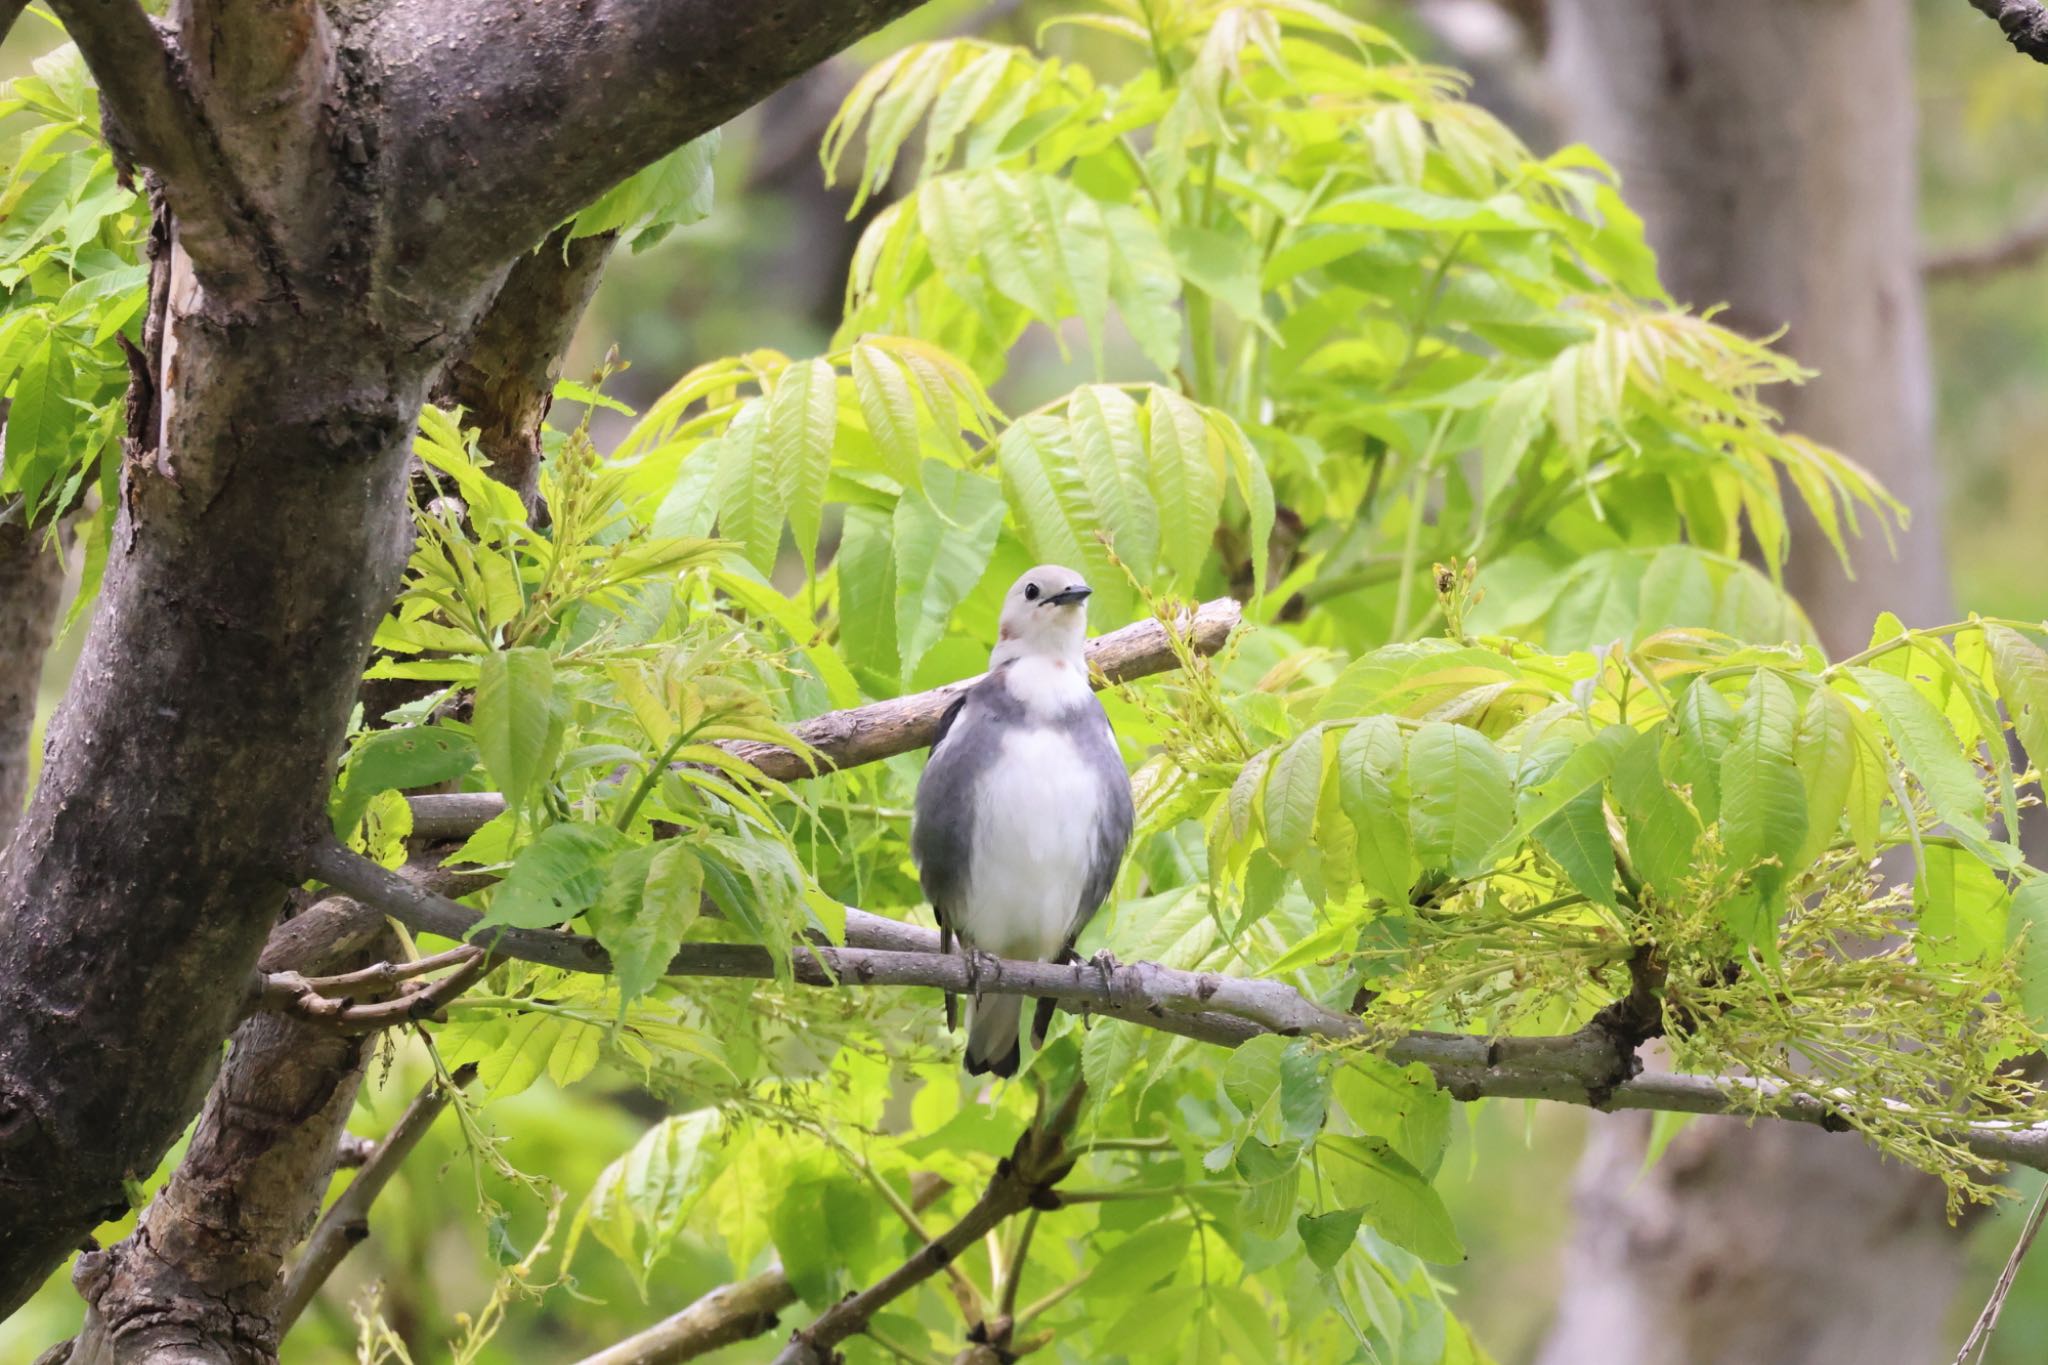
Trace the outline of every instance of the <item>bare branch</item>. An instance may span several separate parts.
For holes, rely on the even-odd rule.
[[[1997,239],[1974,246],[1930,254],[1920,263],[1923,276],[1931,282],[1976,280],[2032,265],[2048,253],[2048,213],[2043,213]]]
[[[399,1024],[433,1018],[488,970],[491,963],[484,950],[470,944],[406,964],[383,962],[333,978],[307,978],[291,970],[262,974],[253,1001],[261,1009],[285,1012],[343,1032],[372,1032]],[[344,992],[357,989],[396,994],[392,998],[364,1004]],[[453,967],[447,974],[428,982],[417,979],[442,967]]]
[[[1955,1358],[1954,1365],[1970,1365],[1970,1358],[1984,1346],[1995,1329],[2025,1256],[2039,1232],[2048,1209],[2048,1189],[2044,1189],[2036,1198],[2014,1248],[2000,1274],[1992,1294]]]
[[[289,1329],[342,1260],[369,1235],[368,1215],[371,1204],[450,1100],[448,1085],[437,1078],[414,1098],[347,1187],[324,1214],[308,1239],[303,1254],[290,1272],[278,1321],[281,1333]],[[466,1086],[475,1073],[474,1065],[457,1068],[451,1079],[456,1087]]]
[[[807,1327],[794,1334],[773,1365],[823,1365],[837,1358],[836,1345],[863,1330],[876,1311],[950,1264],[970,1245],[1014,1214],[1029,1208],[1058,1208],[1056,1185],[1074,1165],[1064,1143],[1078,1117],[1086,1088],[1077,1082],[1052,1114],[1042,1114],[1020,1138],[1009,1157],[998,1165],[984,1194],[961,1220],[873,1285],[834,1304]]]
[[[1588,1107],[1765,1117],[1839,1130],[1854,1126],[1855,1106],[1847,1096],[1811,1093],[1749,1078],[1639,1073],[1634,1043],[1599,1020],[1570,1035],[1502,1038],[1420,1032],[1385,1037],[1359,1019],[1315,1003],[1280,981],[1181,971],[1149,963],[1050,963],[981,958],[971,974],[966,958],[936,952],[936,935],[907,926],[881,931],[891,920],[848,910],[848,938],[885,931],[892,942],[930,946],[891,949],[797,945],[790,970],[797,984],[825,988],[893,986],[1051,998],[1092,1013],[1232,1048],[1267,1031],[1371,1046],[1396,1063],[1422,1062],[1454,1098],[1467,1102],[1483,1098],[1539,1099]],[[331,842],[308,854],[308,874],[377,906],[414,929],[460,940],[477,931],[483,917]],[[493,928],[478,934],[491,953],[579,972],[608,972],[610,958],[594,939],[568,932]],[[1980,1157],[2048,1170],[2048,1128],[1981,1120],[1948,1134]],[[702,943],[684,945],[665,970],[669,976],[773,979],[777,965],[765,947]]]
[[[755,742],[732,742],[721,746],[771,777],[789,781],[878,761],[928,746],[948,705],[983,674],[926,691],[825,714],[791,725],[791,732],[811,750],[808,758],[781,746]],[[1086,648],[1092,683],[1099,689],[1171,671],[1180,665],[1165,626],[1156,620],[1143,620],[1092,639]],[[434,839],[464,838],[504,809],[501,797],[488,793],[411,796],[415,837]],[[1213,655],[1223,647],[1242,621],[1242,606],[1230,598],[1218,598],[1182,615],[1176,624],[1195,654]]]
[[[2040,0],[1968,0],[1972,7],[1996,21],[2015,49],[2039,62],[2048,63],[2048,8],[2044,8]]]

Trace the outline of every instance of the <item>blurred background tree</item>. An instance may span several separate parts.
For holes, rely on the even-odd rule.
[[[1944,618],[1949,600],[2017,618],[2048,616],[2048,464],[2036,449],[2048,412],[2048,328],[2038,299],[2048,280],[2048,74],[2021,60],[1960,0],[1762,0],[1704,5],[1678,0],[1424,0],[1348,7],[1482,78],[1476,91],[1539,149],[1582,138],[1620,166],[1679,300],[1731,304],[1730,322],[1760,335],[1790,326],[1784,346],[1822,374],[1783,404],[1793,425],[1862,459],[1916,510],[1900,561],[1865,560],[1855,586],[1831,576],[1817,536],[1795,553],[1794,582],[1833,652],[1861,645],[1877,602],[1922,625]],[[1474,1256],[1451,1274],[1461,1314],[1500,1361],[1932,1360],[1981,1305],[2019,1221],[2013,1204],[1949,1230],[1932,1184],[1825,1135],[1698,1124],[1639,1178],[1651,1125],[1605,1118],[1580,1170],[1583,1226],[1573,1233],[1565,1178],[1589,1126],[1584,1115],[1495,1103],[1459,1109],[1475,1154],[1526,1148],[1511,1160],[1475,1159],[1442,1179]],[[633,365],[611,387],[639,408],[695,363],[754,347],[818,354],[839,320],[846,269],[867,214],[849,218],[850,191],[825,189],[813,152],[839,99],[878,54],[915,37],[962,31],[1027,43],[1061,3],[940,3],[803,79],[729,129],[717,158],[718,202],[706,222],[614,262],[580,331],[567,372],[588,373],[614,345]],[[429,1360],[438,1324],[487,1296],[494,1237],[524,1246],[538,1232],[530,1209],[500,1228],[481,1228],[457,1135],[445,1120],[378,1203],[377,1234],[346,1267],[288,1349],[287,1359],[349,1359],[356,1329],[339,1305],[372,1280],[383,1282],[385,1318]],[[510,1162],[581,1190],[656,1117],[636,1093],[561,1092],[544,1080],[497,1111]],[[624,1269],[596,1258],[578,1267],[589,1302],[558,1299],[507,1320],[485,1360],[559,1359],[642,1326],[646,1314]],[[1987,1359],[2017,1365],[2048,1351],[2048,1259],[2027,1269]],[[73,1328],[81,1305],[60,1279],[0,1329],[0,1359],[20,1358]],[[1015,362],[999,396],[1013,412],[1073,384],[1078,374],[1048,343]],[[680,1302],[727,1277],[730,1267],[686,1242],[653,1272],[660,1301]],[[0,49],[0,75],[17,75],[58,36],[31,16]],[[381,1132],[412,1087],[402,1073],[374,1091],[363,1127]],[[48,662],[44,712],[69,669],[68,637]],[[1067,28],[1046,45],[1086,54],[1099,39]],[[1698,1334],[1668,1328],[1698,1313]],[[758,1359],[759,1342],[725,1358]]]

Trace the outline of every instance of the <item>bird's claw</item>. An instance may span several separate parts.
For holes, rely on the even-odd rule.
[[[968,993],[972,998],[979,999],[981,978],[984,971],[994,971],[998,959],[992,954],[974,947],[967,947],[964,952]]]
[[[1097,952],[1089,959],[1089,963],[1102,978],[1105,990],[1109,988],[1113,974],[1122,965],[1106,948]]]

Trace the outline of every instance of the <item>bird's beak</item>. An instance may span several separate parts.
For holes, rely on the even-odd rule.
[[[1076,605],[1086,600],[1092,593],[1092,589],[1083,585],[1068,588],[1045,598],[1043,605],[1050,606]]]

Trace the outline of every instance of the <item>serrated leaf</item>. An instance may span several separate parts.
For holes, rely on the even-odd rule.
[[[1138,579],[1145,582],[1153,574],[1159,550],[1159,513],[1152,494],[1145,431],[1139,406],[1118,387],[1091,384],[1075,391],[1066,404],[1069,431],[1079,468],[1093,503],[1111,535],[1115,553]]]
[[[776,463],[762,434],[767,425],[767,405],[760,399],[751,399],[739,409],[712,449],[699,454],[698,459],[715,458],[716,475],[714,482],[718,511],[717,527],[722,538],[739,544],[753,567],[765,576],[774,570],[786,513]]]
[[[1748,868],[1765,914],[1773,923],[1788,880],[1804,868],[1795,861],[1806,835],[1807,797],[1794,755],[1800,710],[1789,685],[1773,671],[1760,669],[1754,676],[1737,715],[1735,731],[1720,764],[1722,803],[1721,833],[1726,857],[1733,868]]]
[[[1391,716],[1375,716],[1351,725],[1340,741],[1336,755],[1339,801],[1355,826],[1358,868],[1367,887],[1389,904],[1406,907],[1416,874],[1410,831],[1406,744],[1400,725]]]
[[[1183,582],[1192,583],[1210,552],[1226,488],[1222,453],[1213,439],[1201,409],[1172,391],[1156,388],[1150,392],[1146,406],[1151,484],[1158,511],[1162,560]]]
[[[506,875],[493,894],[487,915],[474,935],[480,942],[489,943],[488,926],[499,925],[526,928],[542,928],[561,924],[590,907],[604,890],[606,862],[628,844],[626,837],[608,826],[560,822],[547,828],[517,855]]]
[[[2026,636],[2002,626],[1986,625],[1984,635],[1991,652],[1994,676],[2013,729],[2038,775],[2048,782],[2048,652]]]
[[[1792,862],[1809,867],[1833,842],[1841,826],[1856,768],[1855,720],[1845,700],[1825,687],[1814,689],[1801,710],[1794,756],[1808,797],[1806,834]]]
[[[1981,828],[1985,817],[1984,794],[1970,761],[1946,719],[1907,679],[1877,668],[1856,667],[1848,671],[1870,697],[1885,728],[1911,775],[1920,783],[1938,817],[1957,829]]]
[[[1334,1072],[1331,1089],[1346,1116],[1362,1134],[1383,1139],[1425,1178],[1434,1178],[1450,1142],[1451,1096],[1437,1086],[1427,1068],[1417,1063],[1399,1067],[1371,1054],[1356,1054]]]
[[[2022,879],[2011,894],[2008,918],[2008,938],[2022,943],[2017,965],[2021,989],[2021,1006],[2037,1032],[2048,1033],[2048,877],[2034,875]]]
[[[620,852],[604,868],[601,892],[587,910],[592,931],[611,956],[621,998],[621,1009],[658,982],[700,911],[703,882],[702,865],[688,848],[672,840]]]
[[[1618,907],[1614,886],[1616,859],[1608,832],[1601,791],[1594,789],[1583,792],[1535,829],[1533,837],[1564,871],[1572,886],[1598,904]]]
[[[775,486],[808,574],[814,573],[816,552],[837,427],[837,373],[824,359],[792,363],[777,376],[767,415],[766,440],[775,475]]]
[[[565,709],[556,697],[553,661],[545,650],[523,647],[484,655],[479,659],[472,729],[481,763],[511,810],[524,810],[551,769],[561,739]]]
[[[1501,750],[1476,730],[1442,722],[1427,722],[1409,740],[1410,823],[1416,856],[1422,867],[1440,869],[1459,879],[1477,875],[1490,861],[1493,851],[1514,826],[1514,802],[1511,772]]]
[[[1363,1220],[1394,1245],[1436,1264],[1454,1264],[1464,1260],[1465,1252],[1448,1211],[1438,1193],[1416,1169],[1381,1138],[1326,1136],[1317,1145],[1323,1172],[1343,1206],[1358,1208]]]
[[[922,461],[917,406],[909,380],[895,358],[882,347],[862,343],[852,349],[850,370],[863,419],[892,476],[906,488],[916,487],[921,476]]]
[[[920,487],[907,488],[898,500],[893,517],[893,541],[895,596],[895,636],[902,675],[907,679],[928,650],[942,637],[954,609],[986,572],[1005,512],[1001,488],[991,479],[935,461],[927,461]]]
[[[1313,833],[1322,780],[1325,733],[1320,725],[1312,726],[1281,750],[1271,767],[1262,796],[1262,813],[1267,845],[1282,864],[1292,864],[1308,847]]]

